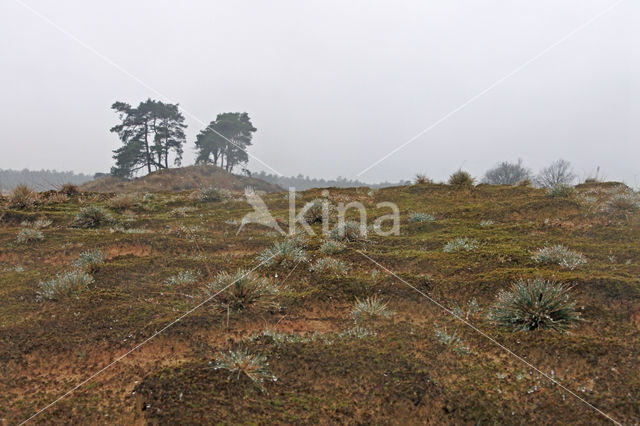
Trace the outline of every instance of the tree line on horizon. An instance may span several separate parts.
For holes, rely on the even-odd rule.
[[[120,122],[109,130],[117,134],[123,145],[112,152],[116,163],[111,169],[111,175],[123,178],[131,178],[141,171],[151,172],[170,167],[169,157],[173,157],[173,165],[180,166],[183,154],[183,148],[187,141],[185,131],[187,127],[184,116],[179,109],[179,105],[148,99],[134,107],[124,102],[115,102],[111,107],[118,115]],[[236,166],[248,163],[247,149],[252,143],[252,135],[257,131],[246,112],[225,112],[217,115],[216,119],[212,121],[197,135],[195,143],[197,154],[196,164],[215,164],[231,173]]]

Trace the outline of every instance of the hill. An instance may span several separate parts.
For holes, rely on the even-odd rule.
[[[322,234],[322,223],[312,225],[316,235],[286,241],[267,227],[249,224],[238,233],[239,224],[251,207],[241,198],[203,204],[186,193],[148,194],[121,210],[108,201],[112,195],[84,193],[67,198],[42,193],[40,202],[24,209],[0,202],[0,420],[15,425],[47,406],[34,420],[42,424],[236,424],[328,424],[608,424],[605,414],[626,425],[640,419],[640,196],[621,185],[591,184],[553,195],[536,188],[480,185],[470,188],[423,184],[370,191],[366,188],[329,190],[330,203],[361,202],[369,219],[369,237],[337,244]],[[519,294],[536,320],[524,322],[526,330],[517,332],[494,319],[499,300],[518,280],[554,280],[571,288],[563,294],[546,290]],[[396,203],[400,214],[400,235],[381,236],[373,222],[390,211],[382,202]],[[269,194],[263,198],[278,222],[287,224],[288,202],[282,194]],[[94,228],[81,228],[99,213],[81,210],[92,205],[109,214]],[[562,318],[578,313],[581,319],[563,331],[541,326],[563,326]],[[320,189],[300,193],[297,207],[322,195]],[[503,308],[503,312],[519,326],[518,317]],[[550,315],[533,315],[541,309]]]
[[[145,176],[129,180],[112,177],[104,177],[84,184],[79,188],[83,191],[96,192],[158,192],[192,190],[211,187],[236,191],[242,191],[245,187],[250,186],[257,190],[268,192],[281,192],[282,188],[274,184],[258,179],[232,174],[214,165],[198,165],[185,167],[160,170]]]

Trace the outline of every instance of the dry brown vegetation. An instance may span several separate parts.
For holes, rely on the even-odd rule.
[[[365,241],[345,241],[338,251],[323,236],[309,238],[299,263],[267,265],[254,271],[254,279],[269,278],[268,299],[254,291],[247,309],[237,309],[228,295],[211,300],[33,419],[42,424],[342,423],[553,424],[601,424],[608,420],[395,278],[354,250],[362,251],[407,282],[467,320],[589,402],[622,423],[635,423],[640,417],[640,213],[635,210],[610,216],[604,207],[617,191],[607,184],[579,187],[573,198],[549,198],[543,189],[479,185],[463,192],[449,185],[415,185],[369,192],[365,189],[331,190],[331,201],[360,200],[372,218],[389,213],[376,210],[376,202],[395,201],[406,219],[411,212],[430,212],[436,221],[402,222],[402,236],[380,237],[371,231]],[[259,255],[282,239],[268,229],[252,224],[236,235],[242,216],[251,209],[245,202],[230,200],[212,203],[196,203],[187,191],[139,198],[136,210],[111,209],[114,223],[93,229],[73,228],[77,213],[88,203],[106,210],[109,197],[86,194],[58,203],[18,207],[4,200],[0,213],[0,418],[2,424],[20,423],[214,294],[203,290],[222,276],[257,267]],[[487,316],[501,293],[520,280],[545,279],[572,287],[569,294],[581,319],[562,333],[549,328],[517,333],[498,326]],[[98,268],[90,269],[91,284],[56,299],[37,298],[42,285],[73,269],[81,254],[97,250],[105,254]],[[562,244],[585,255],[589,262],[574,269],[536,262],[531,256],[538,248]],[[16,243],[22,223],[38,220],[51,220],[44,240],[30,246]],[[342,273],[319,273],[309,269],[328,253],[347,266]],[[287,200],[279,193],[264,197],[275,217],[287,218]],[[479,242],[473,250],[443,251],[444,244],[462,237]],[[298,207],[321,196],[319,189],[300,195]],[[379,312],[364,322],[352,311]],[[249,286],[238,286],[231,295],[247,297]],[[245,354],[229,360],[221,354]],[[278,378],[254,383],[259,376]],[[184,209],[185,215],[169,214],[175,209]],[[319,234],[321,223],[312,226]]]

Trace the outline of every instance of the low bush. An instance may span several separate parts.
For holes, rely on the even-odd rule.
[[[303,216],[306,222],[309,224],[322,223],[324,218],[325,214],[324,203],[328,203],[328,201],[320,199],[315,199],[309,203],[304,207],[305,209]],[[331,212],[330,206],[327,206],[327,215]],[[328,222],[329,218],[327,217],[326,219]]]
[[[420,173],[415,175],[414,184],[418,185],[423,184],[432,184],[433,182],[433,180],[429,178],[424,174],[420,174]]]
[[[72,264],[76,267],[88,273],[93,273],[97,272],[100,266],[105,262],[106,256],[101,250],[97,249],[81,252],[79,256]]]
[[[443,249],[444,253],[449,253],[463,251],[472,251],[476,249],[479,245],[477,241],[464,237],[460,237],[446,243]]]
[[[509,291],[501,291],[497,297],[497,302],[490,314],[490,318],[498,325],[513,331],[530,331],[538,329],[549,329],[559,331],[563,331],[581,319],[575,308],[575,303],[571,301],[568,294],[569,289],[562,284],[540,279],[525,281],[521,280],[515,283]]]
[[[436,220],[434,216],[430,214],[415,212],[410,214],[409,213],[408,221],[411,223],[417,223],[432,222]]]
[[[41,282],[39,285],[38,298],[42,300],[55,300],[76,295],[88,289],[89,287],[94,281],[93,277],[85,272],[78,270],[73,270],[59,275],[55,278],[47,281]]]
[[[329,233],[329,238],[333,240],[346,242],[350,242],[363,241],[367,239],[367,231],[366,226],[354,221],[345,221],[347,222],[337,224]]]
[[[36,192],[26,185],[18,185],[10,192],[9,197],[9,205],[14,208],[29,208],[34,206],[39,200],[39,196]]]
[[[460,187],[473,187],[475,180],[467,171],[458,170],[449,177],[448,183],[453,186]]]
[[[205,188],[199,190],[195,195],[196,201],[203,203],[214,202],[218,202],[223,200],[223,194],[218,189],[213,187]]]
[[[332,240],[326,240],[320,247],[319,251],[324,254],[328,255],[337,254],[344,252],[347,248],[342,244]]]
[[[569,249],[560,244],[551,246],[547,246],[534,252],[532,259],[539,263],[546,264],[557,264],[565,268],[572,270],[582,265],[587,263],[587,260],[583,254]]]
[[[25,244],[33,242],[42,241],[44,237],[43,233],[37,229],[27,228],[23,228],[19,233],[17,237],[17,242],[20,244]]]
[[[73,184],[69,183],[63,185],[59,188],[57,192],[61,194],[65,195],[69,197],[73,196],[79,193],[79,190],[77,186]]]
[[[114,220],[110,214],[102,208],[97,206],[88,206],[80,209],[71,225],[72,227],[79,228],[96,228],[105,225],[113,224]]]

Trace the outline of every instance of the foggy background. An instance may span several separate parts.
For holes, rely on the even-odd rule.
[[[113,1],[106,2],[25,0],[26,4],[162,94],[164,99],[68,37],[15,0],[0,2],[0,74],[2,127],[0,168],[73,170],[86,173],[107,172],[113,163],[111,151],[120,145],[116,135],[108,132],[118,119],[110,107],[115,100],[137,103],[147,98],[181,103],[188,127],[183,165],[194,162],[194,137],[204,126],[188,113],[208,124],[221,111],[247,111],[258,130],[249,151],[281,174],[331,178],[353,176],[609,6],[613,0],[459,1],[181,1]],[[461,167],[478,176],[499,161],[521,159],[535,171],[560,157],[571,161],[581,179],[594,172],[599,165],[605,178],[640,185],[640,53],[640,3],[627,0],[416,141],[358,178],[368,182],[405,180],[420,171],[439,181]],[[251,159],[248,168],[254,171],[270,169]]]

